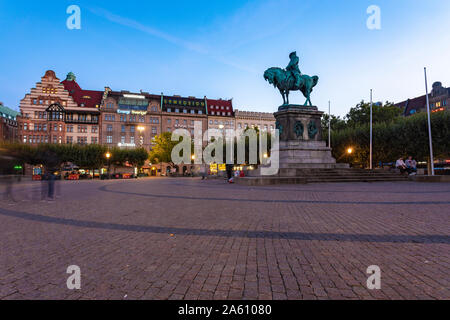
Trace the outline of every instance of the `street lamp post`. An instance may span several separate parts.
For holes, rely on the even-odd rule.
[[[224,126],[225,125],[221,124],[219,126],[220,131],[221,129],[222,139],[222,143],[223,141],[223,132]],[[218,163],[216,164],[217,168],[217,178],[219,175],[219,165]]]
[[[145,130],[145,127],[143,126],[138,126],[137,129],[139,131],[140,137],[140,144],[141,148],[143,144],[143,135],[142,135]]]
[[[425,79],[426,99],[427,108],[428,128],[429,141],[430,161],[431,175],[433,176],[435,175],[434,166],[434,158],[433,154],[432,137],[431,128],[430,111],[429,98],[428,94],[427,81],[427,77],[426,66],[424,69]],[[429,174],[430,176],[430,171]]]
[[[108,151],[105,155],[105,156],[107,160],[107,178],[110,179],[110,161],[111,153]]]

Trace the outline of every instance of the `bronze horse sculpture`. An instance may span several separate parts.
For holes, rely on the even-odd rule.
[[[294,75],[290,72],[281,68],[273,67],[268,69],[264,73],[264,79],[270,83],[274,85],[274,87],[278,88],[283,98],[284,105],[289,104],[289,92],[299,90],[302,92],[306,99],[304,106],[308,106],[306,105],[312,106],[310,95],[313,90],[313,88],[317,85],[319,77],[317,76],[313,76],[311,77],[307,75],[301,74],[298,82]]]

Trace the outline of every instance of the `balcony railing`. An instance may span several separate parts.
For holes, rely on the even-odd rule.
[[[99,124],[99,119],[65,119],[65,123],[83,124]]]

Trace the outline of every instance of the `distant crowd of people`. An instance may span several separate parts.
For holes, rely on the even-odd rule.
[[[406,172],[410,175],[416,175],[417,173],[417,164],[416,160],[414,160],[412,156],[409,156],[405,161],[403,157],[400,157],[396,162],[396,168],[399,169],[402,174]]]

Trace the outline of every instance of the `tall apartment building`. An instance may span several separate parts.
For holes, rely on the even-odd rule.
[[[177,95],[171,96],[166,96],[161,93],[161,108],[162,128],[162,132],[172,132],[177,129],[186,129],[193,138],[194,134],[194,130],[195,122],[200,122],[202,129],[202,136],[203,136],[208,127],[207,121],[206,98],[202,99],[191,97],[182,97]],[[169,164],[164,164],[162,170],[163,173],[167,173],[169,170],[174,169],[179,173],[191,172],[193,166],[189,164],[184,164],[181,166],[175,166],[175,168],[170,168]]]
[[[152,140],[156,135],[161,134],[161,107],[160,103],[161,99],[159,95],[154,95],[144,92],[136,93],[132,93],[128,91],[113,91],[107,86],[104,92],[100,110],[101,112],[101,143],[111,147],[115,146],[120,147],[143,147],[148,150],[151,150]]]
[[[42,78],[40,82],[36,83],[36,87],[31,89],[20,102],[20,107],[21,115],[18,119],[19,127],[19,137],[21,142],[30,144],[49,143],[71,143],[86,144],[99,142],[99,117],[100,113],[98,109],[101,102],[101,91],[94,91],[82,90],[76,82],[75,76],[71,73],[69,73],[66,80],[61,83],[52,70],[48,70]]]
[[[0,142],[15,142],[18,137],[18,128],[17,117],[19,113],[11,109],[4,106],[2,102],[0,102]]]
[[[162,128],[163,132],[172,132],[176,129],[182,128],[188,130],[192,137],[194,134],[194,127],[195,121],[201,122],[202,126],[202,133],[207,130],[207,123],[206,100],[193,97],[182,97],[177,95],[171,96],[165,96],[161,93]]]

